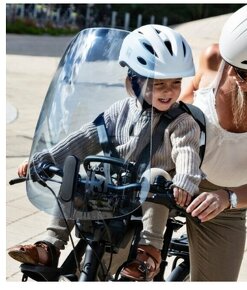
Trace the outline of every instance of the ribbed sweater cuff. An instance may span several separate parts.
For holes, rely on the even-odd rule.
[[[191,176],[180,174],[176,174],[173,179],[173,185],[186,191],[192,196],[199,191],[199,187],[198,186],[200,182],[201,178],[201,176]]]

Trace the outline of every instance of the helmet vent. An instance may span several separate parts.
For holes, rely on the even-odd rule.
[[[247,60],[245,60],[240,63],[244,64],[247,64]]]
[[[184,42],[182,42],[183,48],[184,56],[186,56],[186,48]]]
[[[137,59],[142,65],[146,65],[148,63],[141,57],[137,57]]]
[[[166,40],[167,41],[164,41],[165,46],[166,46],[169,51],[171,55],[173,55],[172,46],[171,47],[171,42]]]
[[[152,46],[144,42],[143,44],[144,46],[149,52],[157,57],[157,55]]]

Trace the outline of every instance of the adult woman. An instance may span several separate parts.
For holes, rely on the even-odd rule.
[[[218,45],[211,46],[201,57],[198,74],[180,99],[190,102],[202,109],[206,116],[207,126],[207,141],[205,157],[201,168],[207,179],[201,183],[200,188],[202,192],[187,208],[187,212],[199,217],[203,223],[196,232],[188,225],[189,239],[193,235],[197,236],[197,244],[193,243],[195,247],[190,247],[191,259],[191,274],[192,280],[228,281],[236,281],[237,279],[243,255],[246,236],[245,219],[247,204],[247,156],[246,152],[247,144],[247,14],[247,6],[244,6],[232,15],[224,25]],[[208,277],[207,273],[208,266],[212,269]],[[208,255],[207,262],[203,259],[203,255]]]

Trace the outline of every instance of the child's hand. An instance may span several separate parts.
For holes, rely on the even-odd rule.
[[[173,188],[173,193],[175,200],[177,204],[178,205],[182,207],[187,206],[190,204],[192,197],[189,193],[180,188],[176,187]]]
[[[27,173],[28,163],[28,161],[25,161],[19,165],[18,170],[18,176],[21,177],[25,177]]]

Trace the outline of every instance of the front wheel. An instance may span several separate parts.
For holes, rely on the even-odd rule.
[[[166,280],[167,282],[178,281],[187,281],[191,280],[189,278],[190,272],[190,268],[188,263],[184,261],[178,265],[174,269],[167,278]]]

